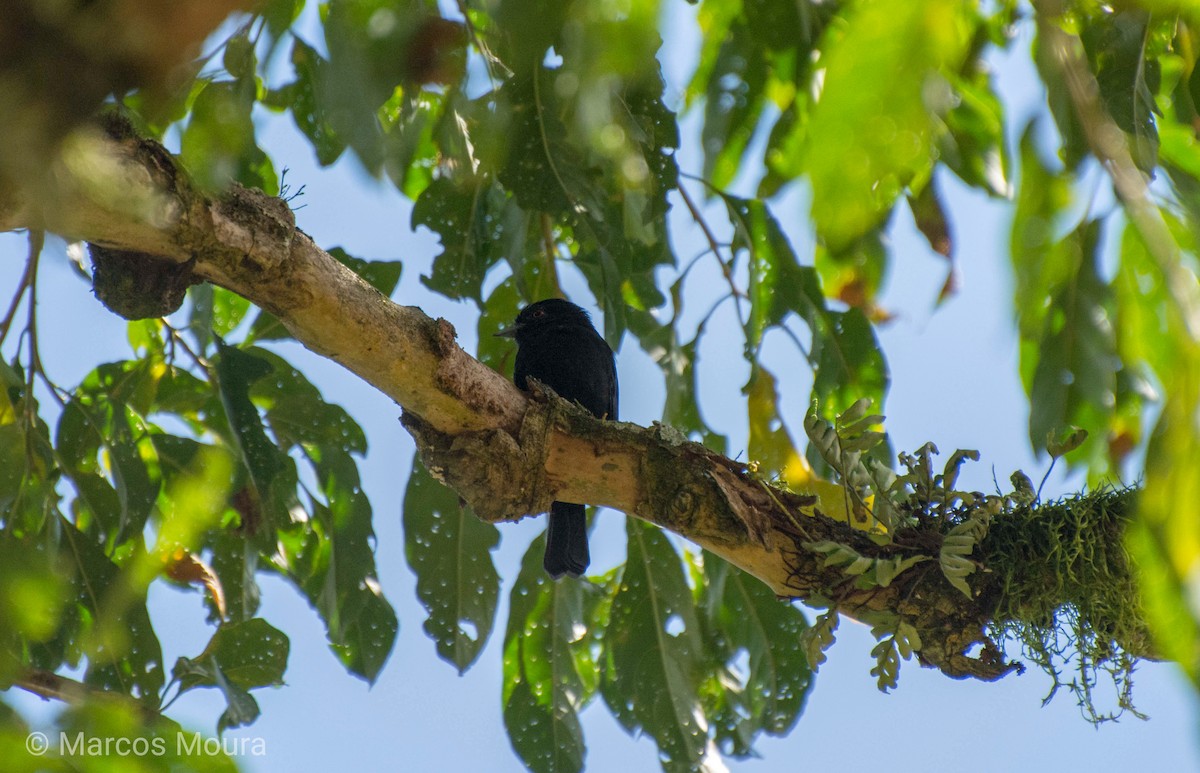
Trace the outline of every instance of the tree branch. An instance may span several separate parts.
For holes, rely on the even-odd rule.
[[[864,533],[820,515],[817,498],[770,487],[742,465],[688,440],[673,428],[602,421],[538,388],[527,398],[506,379],[460,349],[450,323],[429,318],[417,308],[395,305],[318,247],[297,227],[285,202],[237,186],[219,199],[198,194],[166,150],[117,125],[79,140],[48,174],[57,194],[49,198],[30,196],[27,189],[0,200],[0,230],[42,228],[116,249],[148,253],[187,266],[193,274],[242,295],[277,316],[296,339],[315,352],[335,360],[395,400],[429,470],[457,491],[485,521],[513,520],[545,511],[554,499],[607,506],[660,525],[732,562],[764,582],[782,597],[797,598],[894,630],[898,620],[914,625],[923,642],[921,661],[955,677],[999,678],[1015,668],[985,634],[1000,597],[994,580],[981,579],[973,599],[949,584],[931,560],[901,574],[884,587],[866,587],[810,546],[830,539],[875,559],[939,554],[940,533],[878,546]],[[983,646],[976,656],[965,654],[977,643]]]

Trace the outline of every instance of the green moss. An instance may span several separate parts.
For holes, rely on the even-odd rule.
[[[980,557],[992,577],[987,593],[995,595],[995,608],[989,634],[1006,646],[1019,645],[1023,657],[1050,675],[1054,682],[1047,700],[1065,686],[1075,695],[1085,716],[1094,723],[1114,719],[1127,711],[1139,716],[1131,701],[1132,675],[1139,657],[1150,655],[1149,638],[1142,617],[1132,564],[1124,546],[1123,532],[1134,505],[1136,489],[1107,487],[1046,503],[1008,509],[993,520]],[[1099,697],[1095,689],[1111,684],[1115,698]],[[1115,700],[1115,709],[1099,710],[1096,704]]]

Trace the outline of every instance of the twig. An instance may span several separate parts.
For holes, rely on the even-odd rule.
[[[179,345],[190,358],[197,367],[204,371],[207,377],[211,370],[209,362],[203,357],[195,352],[188,344],[185,339],[179,331],[164,318],[162,321],[169,334],[172,346]]]
[[[36,312],[37,300],[37,272],[41,251],[44,244],[44,232],[39,230],[30,230],[29,235],[29,255],[27,263],[28,295],[26,330],[29,350],[23,406],[24,410],[25,424],[26,476],[34,467],[34,441],[36,434],[36,412],[33,392],[36,375],[42,370],[38,349]]]
[[[142,718],[153,719],[160,715],[159,711],[123,693],[93,687],[82,682],[43,669],[30,669],[13,679],[13,685],[46,700],[57,700],[70,704],[80,704],[95,698],[118,701],[132,707]]]
[[[16,678],[12,684],[28,692],[47,700],[53,699],[69,703],[81,703],[93,689],[83,683],[48,671],[37,669],[30,669]]]
[[[719,243],[699,209],[683,185],[677,185],[677,189],[694,220],[703,232],[713,254],[721,267],[722,274],[730,288],[731,295],[735,300],[739,320],[744,328],[745,322],[741,302],[746,296],[744,292],[738,288],[732,274],[732,255],[728,264],[721,256]]]
[[[1181,264],[1178,245],[1172,237],[1159,209],[1150,199],[1146,180],[1132,158],[1123,133],[1101,103],[1098,83],[1080,54],[1082,43],[1077,36],[1064,31],[1057,22],[1065,10],[1063,0],[1034,0],[1039,38],[1048,49],[1051,59],[1060,69],[1090,149],[1110,176],[1116,193],[1166,279],[1166,287],[1177,305],[1185,326],[1194,341],[1200,338],[1200,290],[1195,279]]]
[[[0,345],[6,338],[20,303],[29,285],[31,276],[34,269],[34,262],[31,258],[27,260],[25,271],[21,278],[15,291],[7,311],[3,319],[0,323]],[[31,253],[36,233],[40,234],[42,232],[29,231]]]

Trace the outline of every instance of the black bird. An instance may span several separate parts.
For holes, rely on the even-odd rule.
[[[614,421],[617,416],[618,388],[613,351],[595,330],[585,309],[565,300],[552,298],[529,305],[519,313],[513,326],[495,335],[515,338],[518,346],[514,370],[514,383],[522,390],[528,389],[527,379],[531,377],[543,383],[564,399],[577,402],[597,417]],[[556,580],[565,574],[575,577],[582,575],[590,563],[584,505],[554,501],[551,506],[543,568]]]

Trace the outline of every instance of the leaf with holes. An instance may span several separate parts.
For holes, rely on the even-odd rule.
[[[717,741],[724,750],[736,756],[748,756],[754,752],[749,742],[760,732],[781,736],[791,730],[800,717],[811,683],[811,670],[802,648],[796,646],[808,626],[802,612],[789,602],[778,598],[765,585],[712,554],[704,554],[703,608],[708,624],[717,631],[719,644],[716,648],[724,659],[721,665],[728,677],[720,680],[724,688],[718,701],[706,700]],[[738,665],[742,654],[748,655],[747,666]]]
[[[681,568],[680,559],[661,530],[631,517],[626,522],[628,551],[604,639],[604,659],[601,672],[602,693],[606,704],[620,724],[630,733],[640,731],[656,739],[665,766],[695,767],[705,758],[708,741],[708,723],[697,693],[702,643],[691,592]]]
[[[425,632],[435,641],[439,655],[463,673],[478,657],[492,630],[498,600],[499,580],[491,555],[499,541],[499,529],[481,521],[460,502],[456,494],[431,477],[415,457],[403,507],[406,558],[417,579],[417,596],[430,615],[424,625]]]
[[[508,625],[505,634],[502,695],[505,726],[514,749],[531,771],[561,773],[581,771],[586,751],[578,713],[594,696],[599,672],[589,647],[594,642],[589,631],[599,594],[589,582],[552,582],[541,565],[546,540],[542,536],[530,543],[510,596]]]

